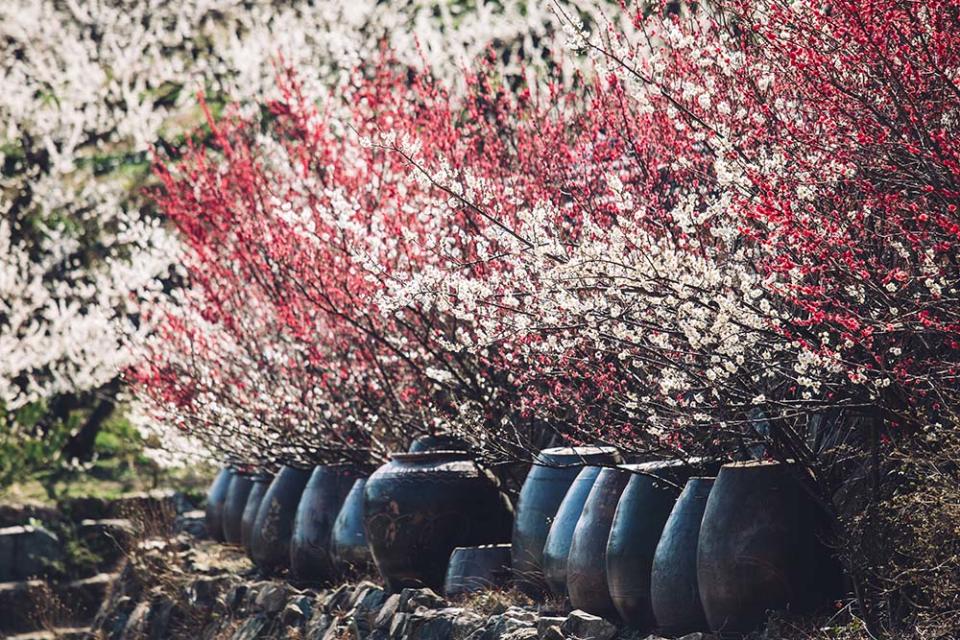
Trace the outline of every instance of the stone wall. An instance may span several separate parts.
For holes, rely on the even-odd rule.
[[[183,638],[246,640],[260,639],[343,640],[560,640],[566,638],[604,640],[644,638],[579,610],[560,615],[526,601],[524,605],[512,604],[510,592],[485,600],[482,607],[473,606],[478,600],[447,601],[429,589],[406,589],[398,594],[387,594],[380,585],[365,580],[328,589],[299,588],[279,579],[263,580],[237,548],[192,539],[183,533],[174,539],[149,541],[128,563],[96,620],[93,630],[108,640]],[[706,640],[703,634],[691,634],[683,640]]]

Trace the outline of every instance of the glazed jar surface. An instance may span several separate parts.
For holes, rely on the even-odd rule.
[[[513,529],[511,554],[513,571],[518,579],[539,587],[544,581],[543,551],[552,523],[569,488],[585,465],[619,462],[619,455],[614,447],[583,446],[579,447],[558,447],[545,449],[538,453],[521,489],[517,504]]]
[[[241,544],[242,521],[243,513],[253,482],[249,474],[234,473],[232,477],[227,491],[222,510],[222,519],[223,535],[225,542],[232,544]]]
[[[699,594],[697,575],[697,551],[700,528],[707,501],[715,478],[695,477],[688,481],[676,502],[665,524],[654,554],[651,576],[651,604],[653,616],[659,630],[672,634],[683,634],[707,630],[707,624]]]
[[[567,593],[567,564],[572,538],[585,503],[602,468],[595,466],[587,466],[582,468],[568,489],[552,521],[543,549],[544,578],[551,593],[559,597],[565,597]]]
[[[241,544],[249,557],[252,557],[251,552],[251,548],[253,527],[255,522],[260,504],[274,476],[267,474],[260,474],[252,478],[253,485],[248,495],[246,504],[241,519]]]
[[[608,589],[606,574],[606,552],[608,539],[615,512],[622,492],[630,479],[630,474],[622,468],[610,467],[601,470],[589,493],[571,539],[566,569],[568,593],[572,607],[610,619],[615,619],[617,614]]]
[[[708,624],[714,632],[748,633],[762,624],[768,610],[789,609],[797,613],[804,613],[826,603],[836,595],[839,581],[837,568],[820,539],[823,517],[802,485],[799,470],[792,465],[773,462],[743,462],[722,466],[706,504],[698,540],[697,571],[699,592]]]
[[[311,471],[290,466],[283,466],[272,480],[258,507],[257,516],[252,529],[251,558],[258,567],[265,572],[270,573],[289,567],[290,557],[290,544],[296,511],[303,491],[310,476]]]
[[[336,576],[331,547],[333,527],[344,501],[359,473],[352,465],[320,465],[315,467],[303,491],[296,511],[290,543],[290,565],[292,577],[300,581],[325,582]]]
[[[207,492],[205,510],[205,524],[208,537],[218,541],[223,541],[223,509],[229,487],[234,473],[232,469],[224,467],[217,474]]]
[[[655,623],[650,602],[650,580],[653,558],[664,526],[687,479],[695,469],[685,462],[671,460],[650,462],[623,466],[632,474],[619,500],[610,530],[605,556],[607,583],[612,601],[621,619],[629,625],[642,630],[650,630]]]
[[[444,596],[454,597],[473,592],[500,588],[506,584],[510,576],[510,544],[486,545],[474,547],[456,547],[451,554],[444,584]]]
[[[374,567],[372,555],[368,546],[364,529],[364,489],[368,478],[358,478],[354,482],[335,520],[332,533],[331,551],[336,569],[342,575],[359,575]]]
[[[471,454],[460,451],[431,451],[419,453],[394,454],[390,462],[380,467],[368,480],[364,489],[364,520],[367,540],[376,565],[388,588],[393,591],[408,587],[428,587],[438,591],[442,589],[450,554],[455,547],[508,542],[510,536],[512,512],[509,502],[490,473],[479,467]]]

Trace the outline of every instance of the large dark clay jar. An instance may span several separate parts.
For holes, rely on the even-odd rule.
[[[234,473],[232,469],[225,467],[218,472],[207,493],[205,511],[205,524],[208,537],[223,542],[223,509],[230,483]]]
[[[290,544],[290,566],[292,576],[297,580],[315,582],[325,582],[335,577],[335,569],[331,552],[331,536],[336,518],[351,487],[360,474],[353,465],[318,465],[314,470],[303,492],[296,512]]]
[[[335,520],[331,537],[331,551],[336,571],[342,575],[362,575],[374,567],[363,526],[364,506],[364,490],[367,478],[358,478],[354,482]]]
[[[255,564],[265,572],[270,573],[289,567],[290,559],[290,543],[295,516],[301,495],[310,477],[310,471],[289,466],[283,466],[272,481],[259,506],[253,529],[253,536],[251,546],[251,557]]]
[[[677,635],[707,630],[707,624],[700,599],[697,576],[697,547],[702,518],[714,479],[705,477],[696,477],[689,480],[680,495],[666,522],[654,555],[651,573],[651,607],[659,630],[672,635]]]
[[[560,505],[552,522],[543,549],[544,578],[550,591],[556,596],[563,597],[567,596],[567,562],[573,534],[588,496],[602,468],[595,466],[583,467],[570,486]]]
[[[419,436],[412,441],[408,450],[409,453],[418,453],[430,451],[473,451],[473,446],[463,438],[452,434],[440,433],[436,434],[428,434]]]
[[[509,544],[487,545],[473,547],[456,547],[450,557],[444,585],[444,596],[454,597],[473,592],[504,587],[510,576],[510,553],[511,547]]]
[[[621,495],[631,476],[624,468],[602,468],[588,496],[572,537],[567,562],[567,587],[571,605],[575,608],[610,619],[615,619],[617,614],[608,589],[605,566],[607,542],[616,509]]]
[[[241,520],[241,544],[245,550],[248,556],[252,558],[252,552],[251,548],[253,536],[253,529],[261,502],[273,478],[273,475],[263,474],[252,477],[253,485],[248,496]]]
[[[253,484],[251,476],[247,474],[234,473],[229,484],[222,510],[222,524],[224,541],[231,544],[241,544],[242,516]]]
[[[568,490],[584,465],[614,464],[620,461],[615,448],[583,446],[579,447],[560,447],[545,449],[538,453],[522,487],[517,504],[513,530],[511,553],[514,575],[526,584],[537,587],[543,583],[543,550],[551,525]]]
[[[455,547],[508,542],[512,525],[510,504],[491,474],[478,466],[471,454],[457,451],[432,451],[419,453],[394,454],[390,462],[380,467],[367,481],[364,492],[365,531],[376,565],[389,590],[397,591],[405,587],[428,587],[440,592],[443,585],[449,557]]]
[[[693,471],[691,467],[680,461],[657,461],[623,466],[632,472],[617,506],[607,541],[605,566],[610,597],[621,619],[630,626],[647,631],[655,625],[650,600],[650,575],[655,551],[663,529],[682,487]]]
[[[768,462],[743,462],[722,466],[707,502],[698,541],[698,586],[707,621],[712,631],[747,633],[763,623],[767,610],[789,609],[798,613],[807,612],[835,596],[838,579],[836,567],[818,538],[823,518],[795,474],[799,472],[790,465]]]

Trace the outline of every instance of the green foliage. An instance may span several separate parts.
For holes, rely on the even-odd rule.
[[[115,495],[141,485],[141,475],[153,476],[156,471],[152,462],[143,456],[143,444],[138,432],[125,416],[122,408],[115,410],[103,424],[96,437],[93,462],[79,466],[63,459],[62,450],[72,435],[88,417],[91,410],[82,402],[80,408],[70,410],[64,419],[58,419],[46,402],[38,402],[27,406],[14,413],[0,412],[0,489],[19,483],[38,482],[49,498],[68,492],[75,495],[94,494]],[[86,487],[90,479],[97,487]]]
[[[96,438],[95,447],[96,454],[100,458],[121,458],[129,460],[136,460],[146,464],[146,460],[142,458],[143,444],[139,432],[127,419],[121,410],[114,412],[104,423]]]
[[[50,470],[58,461],[60,451],[68,440],[71,432],[79,424],[80,416],[71,413],[67,421],[45,421],[49,414],[46,402],[41,401],[26,406],[11,414],[5,411],[0,411],[0,487],[7,486],[28,476]]]

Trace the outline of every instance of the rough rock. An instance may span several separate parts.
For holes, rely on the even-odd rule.
[[[175,518],[173,528],[175,533],[185,533],[199,539],[204,539],[207,535],[205,520],[205,512],[201,510],[193,510],[180,514]]]
[[[407,619],[410,614],[402,613],[396,613],[392,618],[389,628],[389,637],[393,640],[402,640],[406,634]]]
[[[532,627],[517,629],[502,636],[502,640],[533,640],[538,638],[538,633],[536,629]]]
[[[717,640],[717,636],[707,633],[699,632],[696,632],[688,634],[676,639],[679,640]]]
[[[175,604],[165,597],[154,600],[148,599],[141,602],[135,607],[128,620],[120,637],[124,640],[160,640],[170,637],[169,628],[171,619],[175,616]]]
[[[521,617],[514,617],[506,612],[505,613],[493,616],[488,619],[482,634],[480,636],[480,640],[501,640],[506,636],[522,629],[532,629],[536,634],[536,628],[534,620],[527,616]]]
[[[0,582],[24,580],[41,573],[52,563],[63,558],[63,550],[56,536],[46,529],[36,526],[16,526],[0,529]]]
[[[295,626],[300,626],[310,619],[313,609],[313,599],[306,595],[298,595],[289,600],[280,615],[281,624],[286,627]]]
[[[539,640],[567,640],[559,625],[549,625],[541,628],[538,627],[538,636]]]
[[[537,628],[538,634],[543,635],[548,628],[553,626],[560,627],[566,619],[565,617],[551,616],[543,616],[537,619]]]
[[[617,628],[612,624],[601,617],[590,614],[580,610],[575,610],[568,615],[561,627],[562,633],[574,636],[583,640],[612,640],[617,634]]]
[[[135,535],[135,528],[129,519],[108,519],[100,520],[86,519],[81,521],[77,529],[77,537],[85,546],[100,558],[96,567],[99,571],[114,569],[130,547]]]
[[[526,622],[535,623],[537,622],[537,614],[533,611],[517,606],[510,606],[501,614],[512,619]]]
[[[400,594],[391,594],[386,600],[380,609],[379,613],[375,616],[374,628],[378,629],[387,630],[390,628],[392,619],[399,609],[400,599]]]
[[[34,628],[33,618],[35,611],[35,603],[40,602],[46,593],[44,582],[39,580],[0,583],[0,637],[9,634],[28,631]]]
[[[255,605],[257,609],[265,613],[272,614],[279,612],[284,608],[290,592],[290,587],[282,583],[270,583],[261,589],[256,598]]]
[[[466,640],[473,637],[479,630],[483,629],[486,623],[486,618],[474,612],[463,610],[454,620],[451,637],[452,640]]]
[[[407,613],[411,613],[422,607],[428,609],[438,609],[447,606],[447,602],[430,588],[406,588],[401,591],[398,610]]]
[[[244,609],[244,605],[249,589],[248,585],[240,583],[231,588],[226,597],[225,603],[229,611],[236,613]]]
[[[305,636],[306,640],[320,640],[329,627],[333,624],[333,619],[330,615],[321,612],[317,612],[310,619],[306,627]]]
[[[344,584],[339,587],[327,595],[322,604],[323,609],[331,614],[339,611],[345,611],[349,609],[354,590],[353,587],[347,584]]]
[[[361,601],[365,599],[370,592],[377,592],[385,595],[384,589],[378,585],[368,581],[362,581],[354,587],[350,601],[350,606],[354,607],[358,606]]]
[[[247,619],[234,633],[230,640],[254,640],[259,637],[261,632],[266,626],[268,622],[268,618],[263,614],[259,614]]]
[[[188,599],[192,605],[209,608],[216,603],[221,593],[226,592],[234,582],[232,576],[203,576],[191,582],[187,590]]]
[[[387,599],[387,594],[383,589],[374,585],[370,585],[361,591],[356,591],[353,600],[353,608],[350,614],[362,620],[361,626],[367,632],[377,627],[376,622],[378,615]]]
[[[454,622],[460,611],[459,609],[423,609],[408,616],[404,636],[405,640],[446,640],[452,636]]]
[[[91,577],[73,581],[61,586],[57,590],[59,600],[68,607],[70,621],[88,623],[93,620],[99,608],[104,601],[110,588],[118,578],[116,574],[102,573]]]

